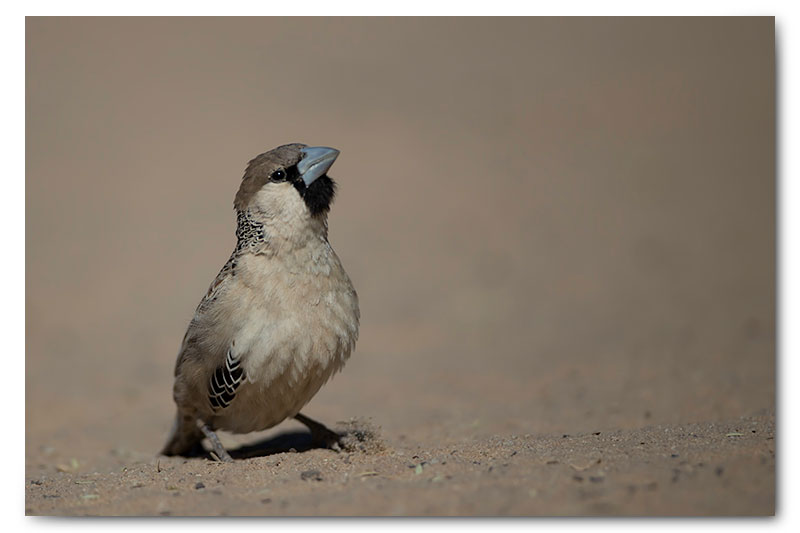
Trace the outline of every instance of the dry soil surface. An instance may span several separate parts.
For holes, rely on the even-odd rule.
[[[343,452],[308,448],[307,434],[293,432],[234,453],[235,465],[204,459],[157,458],[125,449],[115,449],[105,459],[106,467],[95,471],[79,463],[58,465],[56,474],[48,465],[31,468],[26,482],[28,514],[104,515],[290,515],[359,516],[452,515],[767,515],[774,512],[775,484],[774,418],[766,414],[726,422],[644,427],[636,430],[615,430],[569,435],[507,434],[431,445],[402,439],[390,444],[370,432],[348,428],[360,436]],[[357,428],[371,426],[358,421]]]

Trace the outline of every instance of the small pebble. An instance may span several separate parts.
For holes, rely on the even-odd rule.
[[[312,480],[317,481],[321,481],[323,479],[319,470],[308,470],[301,473],[301,479],[305,481]]]

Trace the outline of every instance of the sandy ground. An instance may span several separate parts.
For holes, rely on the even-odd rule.
[[[260,19],[28,19],[26,130],[26,515],[769,515],[775,512],[775,294],[774,29],[772,19],[296,20]],[[359,342],[350,363],[305,407],[305,414],[348,431],[355,447],[343,453],[309,448],[302,426],[291,420],[262,434],[221,436],[240,458],[234,465],[156,456],[172,423],[172,369],[179,344],[195,306],[234,246],[232,201],[246,161],[257,153],[291,141],[334,146],[343,152],[330,173],[341,185],[330,219],[331,240],[359,291],[363,319]]]
[[[649,426],[638,429],[571,435],[506,434],[453,442],[413,443],[405,438],[387,448],[368,439],[366,448],[340,452],[307,448],[308,440],[303,433],[291,433],[250,446],[232,465],[207,460],[172,458],[154,459],[152,455],[118,448],[111,452],[117,465],[90,472],[79,463],[56,466],[59,475],[43,464],[27,481],[27,514],[106,515],[317,515],[340,516],[367,515],[492,515],[636,515],[766,515],[774,513],[775,478],[774,416],[768,414],[719,423]]]

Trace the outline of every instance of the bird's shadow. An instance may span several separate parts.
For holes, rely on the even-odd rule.
[[[327,449],[326,444],[314,442],[310,432],[297,431],[283,433],[228,451],[230,455],[233,459],[242,459],[268,456],[282,453],[293,452],[303,452],[314,449]],[[204,449],[197,449],[195,453],[190,455],[197,457],[204,457],[211,460],[217,459],[211,453]]]
[[[234,459],[240,459],[267,456],[282,453],[293,452],[304,452],[313,449],[327,449],[325,444],[314,442],[310,432],[296,431],[294,432],[288,432],[279,434],[273,437],[264,439],[248,445],[242,446],[229,452]]]

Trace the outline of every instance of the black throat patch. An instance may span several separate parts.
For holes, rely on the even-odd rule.
[[[313,216],[328,213],[336,192],[336,183],[326,174],[316,179],[310,186],[306,187],[305,182],[298,176],[292,183],[303,199],[306,205]]]

